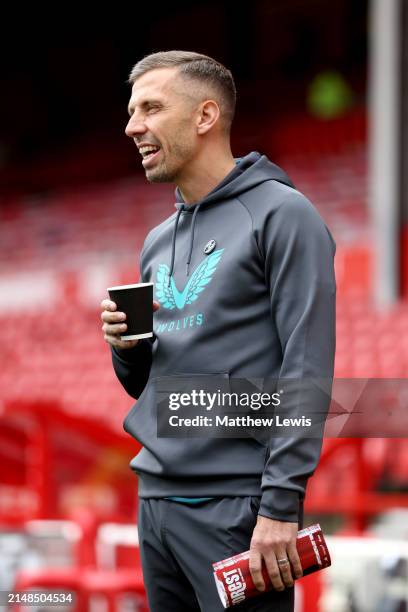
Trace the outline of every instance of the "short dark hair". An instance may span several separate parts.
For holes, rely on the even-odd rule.
[[[227,131],[229,131],[235,114],[236,98],[236,89],[232,73],[223,65],[209,56],[189,51],[173,50],[153,53],[146,56],[134,65],[130,73],[128,81],[132,86],[139,77],[152,70],[162,68],[178,67],[181,75],[187,78],[195,79],[207,84],[219,95],[220,109]]]

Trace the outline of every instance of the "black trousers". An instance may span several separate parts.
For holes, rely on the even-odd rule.
[[[233,498],[218,498],[192,505],[164,499],[139,499],[139,514],[138,523],[140,548],[144,579],[151,612],[220,612],[224,609],[218,594],[212,572],[212,563],[248,549],[255,524],[260,500],[256,497],[235,497]],[[294,588],[287,588],[282,592],[272,591],[260,595],[234,607],[237,612],[294,612]]]

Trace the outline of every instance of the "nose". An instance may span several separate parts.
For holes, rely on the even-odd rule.
[[[125,129],[125,133],[128,137],[133,138],[146,132],[146,127],[142,120],[137,118],[137,117],[134,113],[130,118],[127,125]]]

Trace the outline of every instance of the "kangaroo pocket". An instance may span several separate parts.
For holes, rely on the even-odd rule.
[[[144,392],[125,420],[124,428],[142,444],[143,448],[131,463],[132,469],[141,474],[145,473],[165,478],[214,478],[252,476],[262,475],[266,459],[267,445],[252,437],[214,437],[221,434],[213,427],[192,427],[165,426],[172,417],[174,422],[181,418],[202,416],[214,420],[215,416],[211,407],[211,398],[217,402],[216,393],[229,393],[230,385],[228,372],[214,374],[179,374],[154,378],[150,379]]]

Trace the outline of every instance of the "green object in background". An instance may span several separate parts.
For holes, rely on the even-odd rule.
[[[339,116],[343,114],[353,105],[354,97],[352,90],[344,78],[339,72],[332,70],[328,70],[318,74],[310,84],[307,95],[307,107],[311,114],[319,118],[326,119],[331,119]]]

